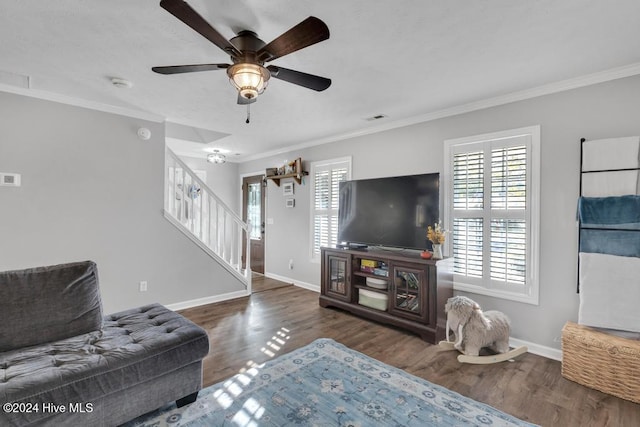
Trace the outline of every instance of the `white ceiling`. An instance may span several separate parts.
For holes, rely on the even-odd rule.
[[[291,146],[318,141],[326,141],[398,121],[607,70],[640,63],[640,0],[587,1],[583,0],[489,0],[481,1],[459,0],[323,0],[188,0],[189,4],[228,39],[241,29],[252,29],[267,43],[311,14],[325,21],[331,32],[330,39],[277,60],[273,64],[330,78],[334,82],[325,92],[316,92],[274,79],[251,109],[251,124],[245,124],[246,107],[237,105],[235,92],[223,70],[166,76],[151,72],[151,66],[184,64],[230,62],[226,54],[160,7],[158,0],[0,0],[0,85],[21,85],[29,77],[29,90],[61,95],[104,105],[147,112],[171,122],[194,127],[201,141],[182,144],[183,154],[205,155],[205,149],[221,149],[240,154],[236,159],[243,160]],[[118,89],[110,83],[112,76],[128,79],[135,85],[129,89]],[[364,119],[381,113],[389,117],[373,122]]]

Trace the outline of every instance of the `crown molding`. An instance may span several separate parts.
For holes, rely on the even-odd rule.
[[[157,114],[131,108],[121,107],[64,95],[56,93],[41,90],[24,88],[0,83],[0,91],[64,104],[103,112],[130,117],[153,122],[161,123],[165,121],[165,118]]]
[[[495,97],[456,106],[429,113],[414,116],[385,123],[360,130],[338,134],[297,144],[279,149],[253,155],[242,156],[240,161],[245,162],[279,155],[293,151],[329,143],[363,136],[434,120],[507,104],[597,84],[628,77],[640,74],[640,62],[632,64],[540,86]]]
[[[407,118],[391,121],[364,129],[336,134],[330,136],[303,142],[278,149],[252,155],[234,157],[233,161],[241,163],[276,156],[294,151],[334,142],[355,138],[385,131],[471,112],[561,92],[628,77],[640,74],[640,62],[607,70],[540,86],[499,96],[477,101]],[[41,90],[25,88],[0,83],[0,91],[56,102],[109,113],[161,123],[168,119],[158,114],[130,108],[120,107]],[[180,120],[173,123],[188,125]]]

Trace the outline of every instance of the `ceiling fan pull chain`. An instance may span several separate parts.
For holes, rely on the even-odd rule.
[[[247,104],[247,114],[246,123],[249,124],[250,122],[250,105],[252,104]]]

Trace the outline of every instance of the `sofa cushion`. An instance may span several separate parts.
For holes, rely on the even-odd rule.
[[[66,404],[70,402],[96,403],[104,396],[123,391],[137,384],[142,384],[199,361],[209,352],[208,334],[201,328],[182,316],[158,304],[152,304],[112,315],[106,316],[103,329],[63,340],[23,349],[0,353],[0,401],[20,403],[45,403]],[[10,414],[15,424],[21,424],[29,418],[30,423],[49,414]]]
[[[0,311],[2,318],[0,325],[0,352],[64,339],[100,329],[102,325],[102,309],[98,284],[97,265],[91,261],[74,263],[12,271],[0,272]]]

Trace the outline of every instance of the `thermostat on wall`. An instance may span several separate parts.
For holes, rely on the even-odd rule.
[[[10,173],[0,173],[0,186],[12,186],[19,187],[21,184],[21,176],[20,174]]]

